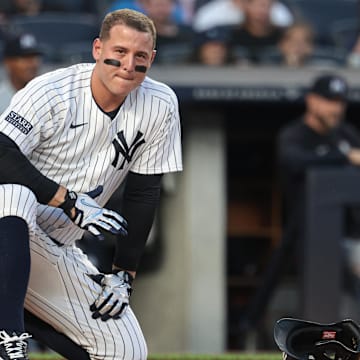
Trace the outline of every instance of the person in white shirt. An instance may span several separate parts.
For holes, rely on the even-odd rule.
[[[193,27],[195,31],[202,32],[214,27],[232,25],[238,25],[242,23],[244,19],[244,14],[242,8],[243,0],[212,0],[199,8],[194,15],[193,22]],[[291,25],[294,21],[294,17],[290,9],[284,4],[279,1],[275,1],[271,10],[271,20],[274,26],[285,27]]]

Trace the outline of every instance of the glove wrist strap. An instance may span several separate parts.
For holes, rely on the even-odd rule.
[[[65,200],[60,206],[59,204],[59,208],[62,208],[66,215],[70,217],[68,218],[72,218],[71,214],[71,210],[75,207],[75,204],[77,199],[77,195],[74,191],[70,191],[68,189],[65,196]]]

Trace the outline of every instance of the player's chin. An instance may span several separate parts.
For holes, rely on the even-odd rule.
[[[130,80],[128,81],[122,82],[122,83],[118,88],[117,86],[117,91],[123,93],[129,93],[138,87],[142,82],[142,79],[141,81],[137,80]]]

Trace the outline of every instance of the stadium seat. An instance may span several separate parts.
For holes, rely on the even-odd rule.
[[[73,55],[77,58],[81,57],[84,52],[84,47],[88,46],[88,51],[90,55],[93,39],[98,36],[99,26],[97,17],[88,14],[66,13],[43,13],[39,15],[30,17],[22,16],[14,16],[11,22],[13,29],[32,33],[37,39],[44,52],[44,61],[52,63],[63,62],[66,57]]]

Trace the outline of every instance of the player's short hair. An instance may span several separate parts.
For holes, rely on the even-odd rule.
[[[155,26],[153,22],[149,17],[142,13],[131,9],[120,9],[109,13],[106,15],[102,23],[99,36],[100,40],[105,40],[109,39],[110,35],[110,31],[113,26],[118,25],[125,25],[134,29],[141,32],[149,33],[153,40],[153,47],[155,50],[156,42],[156,30]]]

